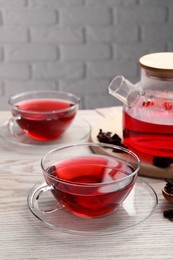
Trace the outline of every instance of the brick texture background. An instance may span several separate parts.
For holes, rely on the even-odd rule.
[[[73,92],[81,97],[81,108],[85,109],[115,105],[120,103],[107,93],[107,87],[112,78],[118,74],[122,74],[131,81],[135,83],[140,79],[140,70],[138,64],[138,58],[150,52],[169,51],[173,51],[173,0],[56,0],[0,0],[0,110],[9,109],[8,104],[8,98],[15,93],[37,89],[54,89]]]

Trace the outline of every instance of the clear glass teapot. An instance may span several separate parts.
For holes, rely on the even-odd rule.
[[[128,148],[137,153],[139,157],[145,161],[155,163],[155,160],[162,160],[165,159],[170,162],[165,165],[160,165],[160,167],[165,167],[173,162],[173,53],[167,52],[163,53],[155,53],[146,55],[140,58],[139,62],[141,67],[141,79],[135,86],[122,76],[118,76],[113,79],[108,88],[109,93],[119,99],[123,104],[123,133],[124,143]]]

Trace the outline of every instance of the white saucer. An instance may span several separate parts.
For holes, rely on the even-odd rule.
[[[70,233],[75,234],[89,235],[90,236],[105,235],[119,233],[126,231],[133,228],[137,225],[145,221],[153,212],[158,202],[158,199],[156,194],[152,187],[145,182],[138,178],[138,179],[133,189],[122,205],[114,212],[111,214],[103,217],[93,218],[84,218],[76,216],[72,214],[67,210],[64,207],[58,208],[58,203],[55,199],[50,191],[45,191],[41,192],[39,197],[37,190],[45,186],[45,183],[41,184],[38,184],[32,188],[28,195],[27,202],[29,208],[35,217],[37,218],[46,225],[58,231]]]
[[[29,137],[24,133],[20,135],[16,135],[16,136],[10,134],[8,128],[8,122],[6,122],[0,126],[0,136],[6,144],[11,145],[15,145],[15,147],[29,149],[27,148],[32,148],[32,151],[47,149],[51,149],[58,146],[66,144],[80,142],[84,142],[88,140],[91,131],[91,127],[88,121],[85,120],[81,118],[75,118],[72,124],[66,132],[59,138],[55,140],[51,141],[45,141],[47,142],[39,141],[35,140]],[[15,125],[15,131],[19,131],[18,130]]]

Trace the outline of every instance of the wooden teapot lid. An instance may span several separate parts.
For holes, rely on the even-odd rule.
[[[158,53],[153,53],[143,56],[139,59],[139,62],[141,66],[145,71],[148,76],[160,77],[169,78],[173,78],[173,52],[162,52]]]

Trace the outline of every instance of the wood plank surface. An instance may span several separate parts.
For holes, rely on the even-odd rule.
[[[40,161],[41,155],[38,156],[19,153],[1,146],[0,149],[0,170],[1,174],[0,189],[0,260],[44,260],[51,259],[74,260],[97,260],[113,260],[117,259],[122,260],[148,260],[152,259],[169,260],[173,259],[173,248],[172,244],[173,238],[173,223],[163,217],[163,209],[173,207],[173,205],[166,202],[161,193],[161,189],[164,184],[164,180],[142,177],[141,178],[147,181],[154,189],[158,197],[158,204],[153,214],[143,223],[125,232],[118,234],[92,237],[83,235],[74,234],[70,234],[62,232],[58,232],[46,226],[31,213],[27,205],[27,196],[31,188],[37,183],[43,181],[43,177],[40,166]],[[82,116],[89,120],[93,127],[104,119],[103,115],[99,112],[89,110],[80,112]],[[0,113],[1,122],[10,115],[7,113]]]

